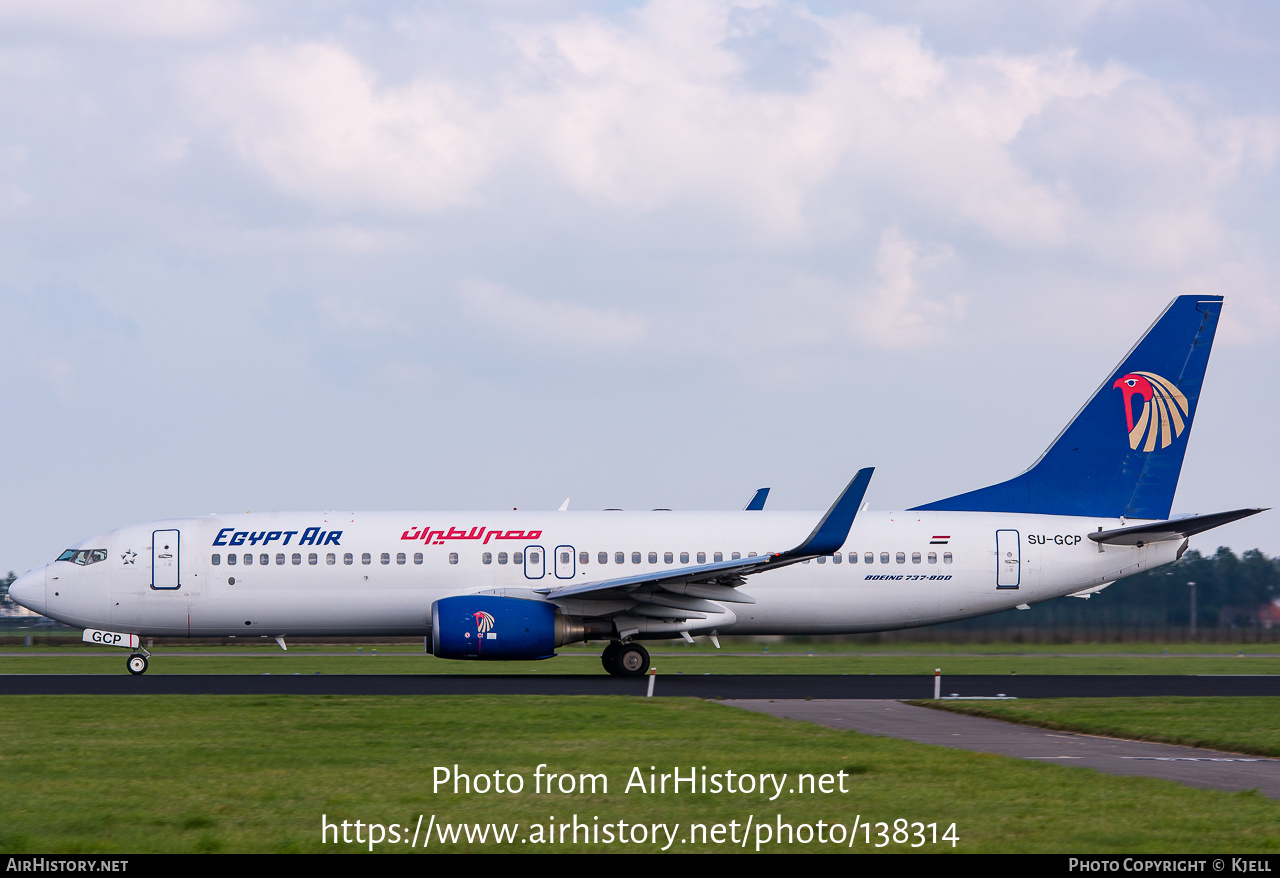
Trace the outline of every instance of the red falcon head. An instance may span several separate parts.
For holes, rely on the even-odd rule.
[[[1120,378],[1113,384],[1113,388],[1118,388],[1122,390],[1129,431],[1132,432],[1134,428],[1134,418],[1131,400],[1133,395],[1140,394],[1145,403],[1149,403],[1155,394],[1152,386],[1146,378],[1140,375],[1130,373]]]

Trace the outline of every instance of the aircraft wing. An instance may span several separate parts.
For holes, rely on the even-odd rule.
[[[874,468],[865,468],[858,472],[806,539],[793,549],[715,563],[657,571],[576,585],[536,590],[552,601],[571,599],[595,601],[635,601],[639,604],[627,612],[664,618],[707,618],[706,613],[721,614],[726,610],[714,602],[754,604],[754,599],[736,589],[748,576],[833,553],[843,546],[869,484]]]
[[[1211,529],[1267,510],[1262,508],[1249,508],[1211,514],[1197,515],[1145,524],[1100,531],[1087,534],[1088,538],[1101,544],[1140,546],[1146,543],[1183,539]]]

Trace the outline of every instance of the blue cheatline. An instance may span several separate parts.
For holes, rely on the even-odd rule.
[[[1180,296],[1173,301],[1038,460],[1024,473],[1007,481],[916,507],[920,510],[1032,513],[1115,518],[1165,519],[1169,516],[1222,305],[1221,296]]]

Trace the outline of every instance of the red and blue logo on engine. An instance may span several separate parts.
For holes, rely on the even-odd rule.
[[[548,658],[554,655],[556,644],[556,606],[546,601],[491,595],[462,595],[437,600],[432,607],[432,652],[436,657],[493,660],[520,660]]]
[[[1145,452],[1153,451],[1157,447],[1166,448],[1186,430],[1186,420],[1189,416],[1190,405],[1184,394],[1168,380],[1151,372],[1131,372],[1116,380],[1112,387],[1122,390],[1127,419],[1130,447],[1136,451],[1141,444]],[[1142,407],[1136,419],[1134,412],[1134,397],[1141,399]]]

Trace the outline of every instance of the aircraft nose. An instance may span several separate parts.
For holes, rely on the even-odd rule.
[[[43,614],[45,610],[46,599],[45,586],[45,574],[46,568],[43,566],[26,573],[16,579],[9,587],[9,595],[14,601],[38,614]]]

